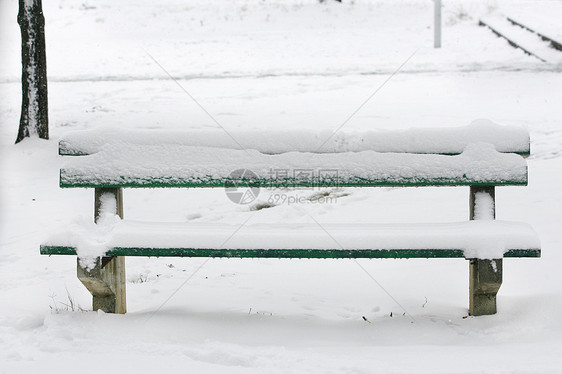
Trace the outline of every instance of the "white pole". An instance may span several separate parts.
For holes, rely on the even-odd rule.
[[[434,0],[434,48],[441,48],[441,0]]]

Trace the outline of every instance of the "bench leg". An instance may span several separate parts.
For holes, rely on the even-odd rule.
[[[502,259],[488,260],[470,259],[469,314],[472,316],[489,315],[497,313],[496,300],[496,296],[502,282]]]
[[[81,266],[79,258],[77,265],[77,274],[79,279],[90,292],[93,297],[93,311],[102,310],[107,313],[115,313],[122,314],[126,313],[126,290],[125,267],[125,257],[102,257],[97,259],[96,266],[91,269],[87,269]]]
[[[502,282],[502,277],[503,263],[502,259],[489,260],[479,259],[470,259],[469,276],[469,314],[473,316],[488,315],[497,313],[496,300],[496,296]],[[494,186],[471,186],[469,202],[470,208],[470,220],[491,220],[495,219],[495,190]]]
[[[79,258],[77,266],[77,274],[79,279],[90,292],[93,297],[93,310],[102,310],[107,313],[115,313],[122,314],[126,313],[126,290],[125,261],[125,257],[102,257],[97,259],[94,269],[87,269],[81,266]],[[123,201],[121,188],[95,188],[94,211],[94,215],[96,223],[100,218],[101,214],[108,210],[113,212],[123,219]]]

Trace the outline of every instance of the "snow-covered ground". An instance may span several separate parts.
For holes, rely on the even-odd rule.
[[[144,372],[165,371],[213,373],[562,373],[562,318],[562,236],[562,110],[562,56],[546,64],[515,49],[478,24],[478,18],[511,15],[541,26],[545,34],[561,35],[562,1],[516,0],[443,0],[443,49],[432,49],[433,2],[427,0],[319,1],[313,0],[199,0],[45,1],[51,141],[29,140],[14,146],[20,112],[20,50],[16,0],[0,1],[0,246],[0,372]],[[73,256],[39,256],[39,245],[51,232],[81,217],[92,218],[93,193],[89,190],[58,189],[57,139],[68,131],[106,126],[149,129],[210,129],[218,126],[182,89],[186,89],[227,131],[335,130],[369,97],[374,95],[343,128],[347,131],[381,129],[463,126],[480,117],[502,124],[524,126],[531,132],[530,186],[497,188],[498,218],[531,223],[540,236],[543,254],[541,259],[506,259],[497,315],[466,319],[468,299],[468,263],[464,260],[316,260],[127,258],[128,314],[114,315],[81,311],[91,309],[91,296],[76,278]],[[263,191],[262,201],[281,192],[293,197],[283,205],[257,211],[231,202],[222,190],[125,190],[126,218],[182,222],[261,223],[449,222],[466,220],[468,213],[468,190],[463,188],[383,189],[342,190],[324,204],[309,197],[319,191]],[[387,80],[403,64],[399,73]]]

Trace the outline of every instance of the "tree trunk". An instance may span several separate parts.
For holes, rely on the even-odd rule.
[[[22,43],[22,107],[19,130],[16,143],[20,142],[26,137],[38,136],[39,138],[48,139],[48,111],[47,88],[46,60],[44,26],[44,19],[41,0],[19,0],[19,6],[18,23],[21,29]]]

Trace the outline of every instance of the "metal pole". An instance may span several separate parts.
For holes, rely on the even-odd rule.
[[[441,0],[434,0],[434,48],[441,48]]]

